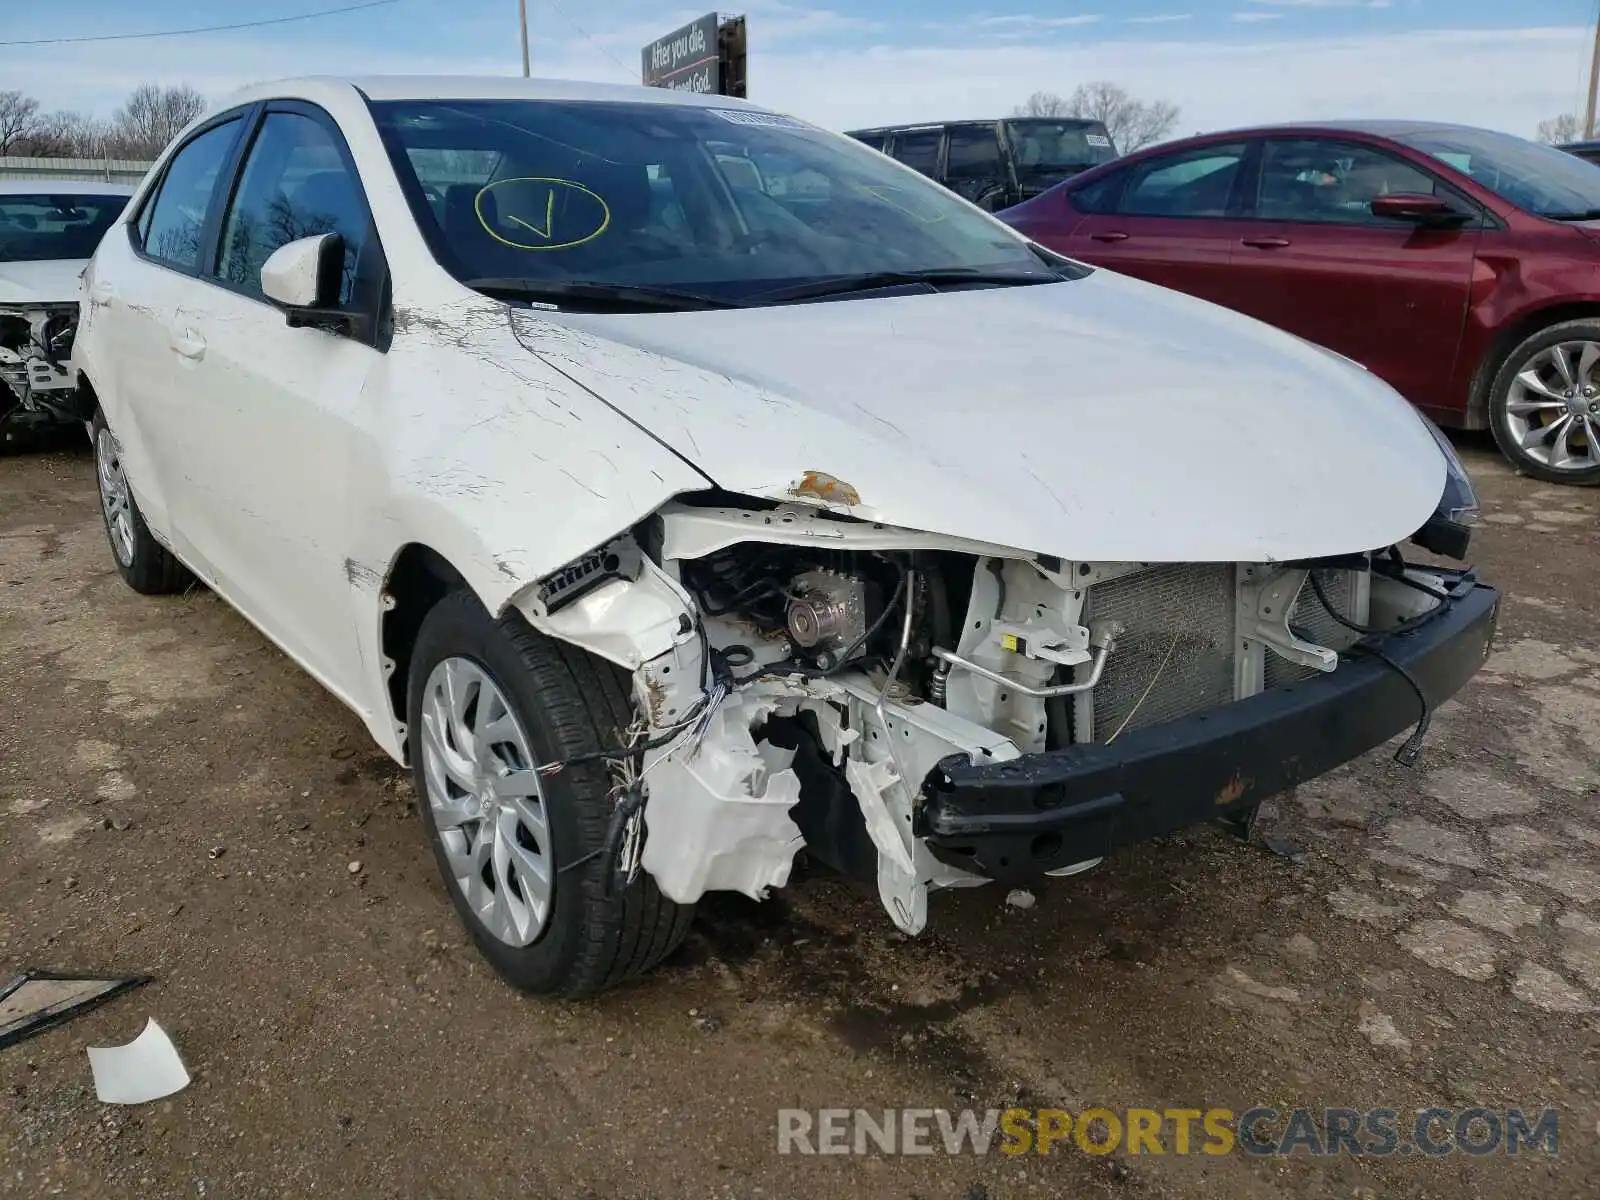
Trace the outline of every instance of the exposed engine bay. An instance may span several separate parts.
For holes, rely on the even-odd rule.
[[[806,506],[726,507],[679,502],[544,582],[521,606],[534,625],[631,670],[641,725],[637,769],[622,785],[636,826],[622,844],[669,898],[685,904],[709,890],[737,890],[758,899],[785,883],[798,850],[848,874],[875,879],[883,905],[902,931],[923,929],[929,890],[987,883],[996,872],[955,845],[930,846],[920,822],[927,790],[952,763],[999,764],[1047,750],[1111,743],[1129,732],[1212,709],[1336,669],[1362,633],[1404,627],[1440,605],[1442,593],[1420,569],[1369,554],[1303,564],[1073,563],[841,518]],[[1042,837],[1023,850],[1031,861],[1005,866],[1064,876],[1087,867]]]
[[[76,303],[0,306],[0,421],[15,409],[51,421],[74,421],[75,376],[70,362],[80,312]]]

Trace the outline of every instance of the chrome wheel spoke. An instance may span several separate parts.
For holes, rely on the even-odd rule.
[[[1540,399],[1536,400],[1508,401],[1507,409],[1512,415],[1525,416],[1536,412],[1549,411],[1567,411],[1567,405],[1563,399]]]
[[[1596,364],[1600,362],[1600,344],[1585,341],[1582,345],[1579,355],[1576,374],[1577,384],[1581,386],[1590,386],[1593,382],[1592,373]]]
[[[508,858],[514,869],[523,900],[535,921],[542,924],[549,905],[552,887],[548,862],[542,853],[533,851],[522,845],[514,836],[506,840]]]
[[[1572,364],[1568,356],[1569,348],[1566,344],[1551,347],[1547,352],[1547,356],[1551,364],[1555,369],[1563,386],[1570,389],[1577,386],[1577,380],[1574,374]]]
[[[1566,398],[1558,391],[1551,388],[1545,384],[1534,367],[1530,367],[1516,376],[1516,383],[1529,391],[1546,398],[1564,407]]]
[[[1547,426],[1530,427],[1520,439],[1523,448],[1532,451],[1547,447],[1553,438],[1558,437],[1572,422],[1572,417],[1569,412]]]

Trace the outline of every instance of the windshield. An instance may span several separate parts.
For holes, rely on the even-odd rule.
[[[1078,120],[1025,119],[1006,121],[1007,134],[1020,183],[1053,183],[1094,165],[1117,158],[1117,151],[1104,124],[1098,121]]]
[[[1516,206],[1546,217],[1573,219],[1600,217],[1600,167],[1558,149],[1501,133],[1471,129],[1433,129],[1396,135],[1394,140],[1437,158]]]
[[[419,224],[442,265],[462,280],[556,285],[577,283],[660,289],[738,303],[764,292],[785,292],[830,279],[927,272],[1011,273],[1045,282],[1061,278],[1025,242],[944,190],[850,140],[786,117],[743,108],[724,109],[642,103],[497,100],[382,102],[372,106],[387,149],[408,192]]]
[[[37,194],[0,194],[0,261],[78,260],[91,257],[105,231],[114,223],[126,205],[128,197],[117,195],[85,195],[52,192]]]

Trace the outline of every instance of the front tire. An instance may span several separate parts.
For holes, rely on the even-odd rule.
[[[135,591],[147,595],[168,594],[183,590],[192,583],[192,576],[172,554],[156,542],[139,510],[122,465],[120,446],[98,408],[91,421],[90,429],[95,455],[98,486],[103,522],[117,568],[125,582]]]
[[[1600,485],[1600,320],[1578,320],[1553,325],[1531,336],[1514,349],[1495,376],[1489,395],[1490,424],[1496,441],[1504,455],[1524,473],[1547,482],[1577,485]]]
[[[645,872],[630,885],[607,889],[613,865],[602,851],[613,811],[609,773],[603,762],[576,764],[542,778],[535,767],[616,746],[634,717],[624,678],[616,668],[536,632],[514,613],[496,621],[471,592],[459,591],[439,602],[427,615],[418,634],[408,677],[409,744],[414,781],[427,833],[455,908],[481,953],[509,983],[531,992],[575,998],[606,990],[649,971],[677,946],[687,931],[694,909],[665,899]]]

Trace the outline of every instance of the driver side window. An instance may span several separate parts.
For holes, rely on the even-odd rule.
[[[324,233],[338,233],[344,241],[344,258],[339,304],[350,303],[360,252],[367,235],[368,213],[359,185],[345,164],[331,132],[319,122],[300,113],[274,112],[267,114],[247,154],[239,184],[223,222],[223,241],[216,271],[218,278],[253,295],[261,295],[260,270],[272,253],[289,242]]]

